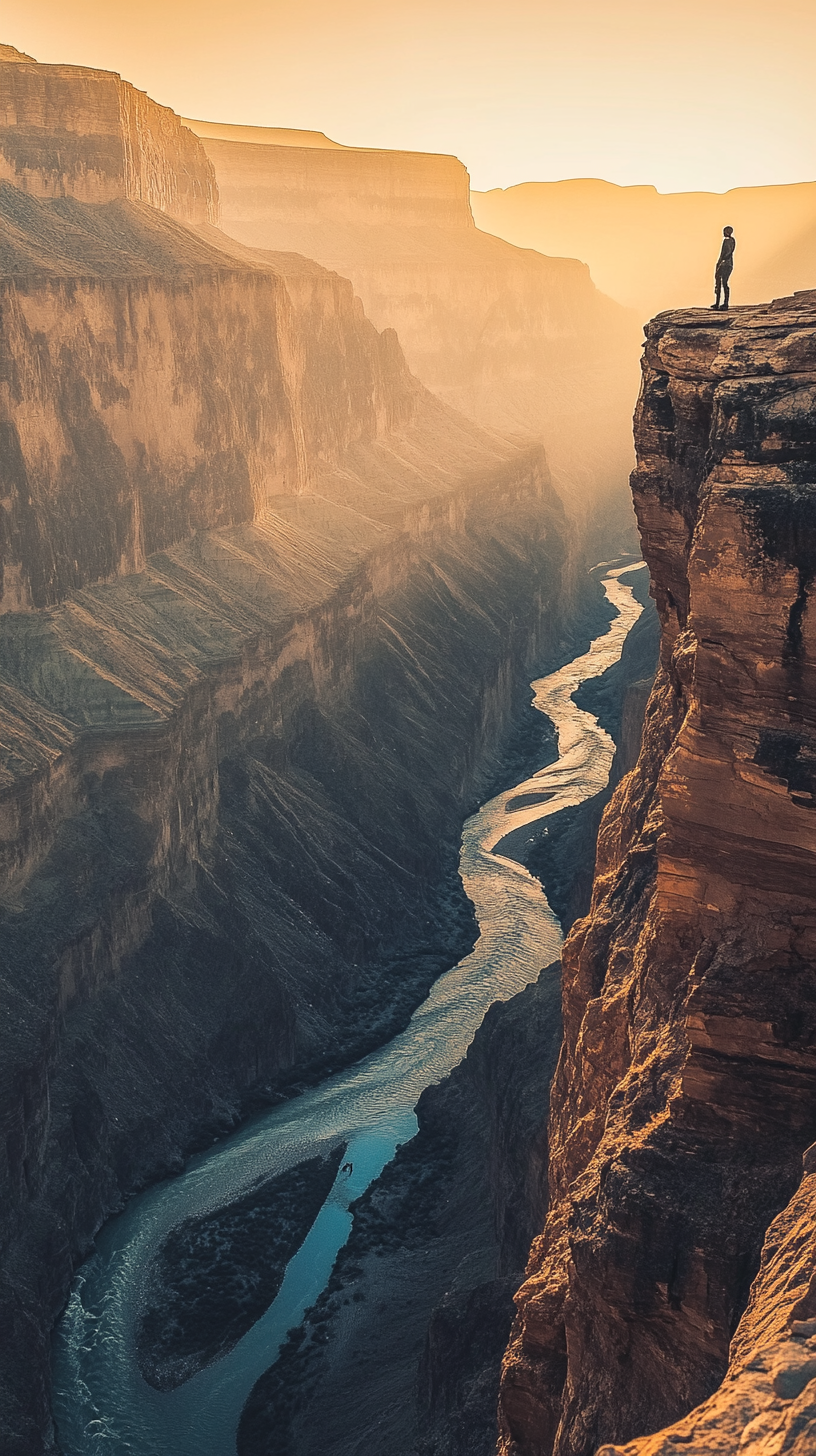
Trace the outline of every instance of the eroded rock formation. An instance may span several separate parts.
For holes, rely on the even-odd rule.
[[[612,497],[612,523],[619,533],[629,511],[624,482],[631,465],[630,416],[636,393],[637,320],[595,290],[584,262],[520,249],[478,230],[472,221],[466,168],[452,156],[308,145],[286,144],[275,132],[189,122],[200,134],[217,173],[224,230],[251,248],[296,250],[351,279],[368,315],[379,328],[395,327],[412,371],[441,398],[485,426],[544,438],[559,491],[576,511]]]
[[[54,1448],[48,1413],[48,1338],[72,1274],[100,1224],[129,1191],[175,1167],[192,1146],[226,1128],[245,1107],[363,1053],[403,1023],[434,977],[468,948],[474,925],[455,872],[459,829],[542,653],[556,648],[573,607],[587,588],[540,446],[513,444],[456,415],[411,377],[394,334],[375,330],[346,281],[292,254],[259,260],[211,229],[204,235],[128,197],[90,206],[75,197],[43,199],[6,185],[0,192],[3,334],[0,410],[3,444],[0,784],[3,1132],[0,1428],[4,1451],[20,1456]]]
[[[117,73],[70,65],[42,65],[10,46],[0,46],[0,181],[7,181],[38,198],[72,197],[92,204],[121,198],[143,202],[188,223],[217,222],[218,200],[213,170],[199,140],[182,124],[178,116],[123,80]]]
[[[791,1201],[771,1225],[766,1239],[759,1273],[752,1287],[748,1305],[732,1343],[727,1377],[715,1395],[675,1425],[652,1436],[633,1441],[624,1448],[607,1446],[602,1456],[671,1456],[679,1446],[693,1456],[719,1452],[719,1456],[805,1456],[816,1447],[816,1210],[816,1148],[804,1153],[804,1176]]]
[[[768,1238],[762,1271],[733,1349],[732,1377],[710,1404],[671,1432],[634,1447],[641,1454],[674,1449],[740,1451],[812,1450],[814,1438],[811,1326],[786,1328],[785,1222],[797,1224],[810,1287],[814,1214],[806,1180],[798,1194],[802,1154],[816,1134],[816,780],[816,622],[812,605],[816,540],[816,293],[722,316],[696,310],[662,315],[649,326],[635,429],[638,465],[632,480],[636,509],[662,624],[662,665],[648,708],[639,764],[618,789],[601,827],[592,907],[564,945],[565,1039],[551,1103],[550,1213],[532,1252],[503,1373],[500,1449],[515,1456],[587,1456],[603,1442],[626,1442],[676,1420],[715,1391],[728,1367],[729,1347],[759,1266],[766,1229],[795,1196]],[[787,1443],[762,1446],[752,1419]]]
[[[0,183],[0,314],[3,323],[0,401],[4,511],[0,528],[0,611],[52,604],[72,589],[143,567],[146,556],[186,538],[192,531],[251,520],[275,494],[306,490],[320,465],[338,461],[344,450],[413,420],[420,396],[393,333],[379,334],[363,314],[348,282],[301,258],[236,259],[150,207],[121,201],[92,208],[72,200],[40,202]]]

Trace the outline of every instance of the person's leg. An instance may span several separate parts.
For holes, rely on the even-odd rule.
[[[723,276],[723,293],[724,295],[722,309],[729,309],[730,293],[729,283],[730,273]]]
[[[722,278],[719,268],[715,272],[715,302],[710,306],[714,309],[718,309],[720,306],[720,302],[722,283]]]

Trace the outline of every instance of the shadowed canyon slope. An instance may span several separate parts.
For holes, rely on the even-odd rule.
[[[662,666],[649,704],[639,765],[618,789],[601,827],[592,909],[572,930],[563,954],[565,1040],[552,1095],[550,1213],[532,1252],[503,1376],[501,1449],[516,1456],[588,1455],[603,1441],[629,1441],[680,1417],[714,1393],[728,1366],[730,1344],[759,1266],[766,1229],[792,1196],[794,1201],[770,1231],[760,1276],[732,1349],[732,1374],[715,1399],[673,1432],[632,1447],[644,1456],[675,1449],[762,1453],[811,1450],[816,1434],[811,1336],[814,1216],[807,1177],[799,1193],[803,1152],[816,1136],[816,826],[813,809],[816,743],[815,502],[816,292],[728,315],[691,311],[663,314],[649,326],[635,431],[638,465],[632,480],[636,509],[662,624]]]
[[[477,230],[470,212],[467,171],[455,157],[308,145],[271,144],[281,133],[189,122],[199,132],[218,177],[224,231],[252,248],[293,249],[350,278],[370,318],[380,327],[395,327],[412,371],[439,396],[486,426],[544,438],[557,483],[575,510],[612,494],[622,515],[627,512],[623,483],[631,455],[629,420],[636,392],[635,345],[638,331],[633,318],[595,290],[584,263],[519,249]]]
[[[713,275],[724,226],[733,225],[738,242],[732,286],[734,303],[756,302],[816,286],[816,182],[736,189],[723,194],[695,193],[660,194],[653,186],[621,186],[592,178],[544,183],[532,182],[470,195],[476,225],[519,246],[584,259],[597,286],[645,319],[662,309],[708,304],[713,298]]]
[[[816,1445],[816,1185],[812,1151],[805,1154],[803,1179],[792,1199],[768,1230],[759,1274],[751,1290],[750,1302],[732,1343],[727,1378],[711,1398],[672,1427],[621,1447],[605,1446],[602,1456],[672,1456],[679,1446],[691,1456],[806,1456]]]
[[[8,185],[0,185],[0,282],[4,329],[4,493],[1,608],[43,606],[59,600],[68,590],[142,567],[146,556],[201,529],[252,519],[272,495],[309,489],[322,465],[337,462],[344,450],[412,421],[418,409],[440,411],[410,376],[393,332],[380,335],[365,318],[349,283],[300,258],[239,262],[149,206],[121,201],[91,208],[71,199],[40,203]],[[447,427],[464,442],[468,428],[450,422]]]
[[[95,203],[0,188],[2,527],[0,862],[4,1029],[2,1033],[2,1447],[13,1456],[54,1449],[48,1410],[48,1333],[95,1231],[129,1191],[166,1172],[256,1101],[357,1056],[401,1025],[434,978],[469,946],[474,925],[455,872],[460,821],[494,762],[536,662],[558,651],[575,609],[592,594],[539,445],[520,446],[481,429],[430,395],[409,372],[394,332],[374,329],[347,281],[295,255],[239,256],[132,196]]]
[[[7,1456],[53,1456],[48,1343],[74,1273],[108,1215],[245,1115],[360,1057],[404,1025],[437,976],[469,950],[476,926],[456,870],[462,820],[494,777],[537,668],[562,660],[599,607],[600,588],[581,567],[587,517],[610,555],[624,534],[635,318],[596,289],[586,263],[515,246],[474,226],[465,168],[453,157],[346,148],[319,134],[182,121],[110,72],[39,64],[4,46],[0,59],[0,971],[6,1016],[0,1034],[0,1443]],[[538,1227],[503,1368],[500,1413],[503,1456],[590,1456],[604,1442],[635,1456],[719,1450],[726,1456],[804,1456],[816,1428],[816,1223],[812,1207],[816,1129],[816,626],[816,292],[726,314],[674,311],[649,325],[636,421],[635,505],[661,623],[661,668],[648,704],[641,755],[603,817],[591,909],[572,929],[563,955],[563,1038],[547,1135],[537,1119],[556,1049],[553,976],[488,1021],[464,1067],[423,1103],[425,1146],[445,1127],[436,1191],[426,1188],[421,1137],[357,1209],[357,1249],[392,1220],[399,1277],[415,1278],[399,1220],[442,1221],[437,1270],[424,1272],[431,1322],[412,1419],[426,1456],[461,1456],[490,1439],[497,1364],[523,1244]],[[813,187],[785,188],[761,237],[753,192],[698,202],[627,188],[619,231],[637,272],[643,232],[666,273],[710,224],[741,227],[738,279],[798,284],[812,227]],[[566,875],[601,812],[598,799],[529,860],[560,865],[559,904],[571,919],[587,886]],[[241,1425],[247,1451],[282,1430],[263,1377]],[[375,1321],[339,1355],[334,1390],[352,1390],[358,1353],[373,1361],[381,1331]],[[473,1274],[437,1301],[435,1284],[472,1234]],[[414,1389],[420,1318],[403,1331],[400,1389]],[[385,1361],[368,1403],[395,1397]],[[642,679],[624,740],[637,739]]]

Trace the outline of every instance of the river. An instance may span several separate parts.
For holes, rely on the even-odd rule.
[[[539,882],[517,863],[491,852],[506,833],[588,799],[606,785],[615,745],[593,716],[579,709],[571,697],[579,685],[617,662],[626,636],[642,610],[621,577],[641,563],[607,571],[603,588],[619,614],[583,656],[533,683],[535,705],[553,721],[558,733],[559,760],[484,804],[463,826],[460,874],[476,912],[480,935],[472,952],[437,981],[402,1033],[355,1065],[246,1124],[223,1141],[190,1161],[184,1172],[137,1195],[101,1230],[94,1252],[79,1270],[53,1343],[54,1415],[63,1456],[235,1456],[235,1435],[242,1407],[257,1378],[273,1363],[283,1339],[323,1289],[352,1224],[348,1208],[416,1130],[415,1105],[423,1088],[442,1079],[462,1058],[492,1001],[511,998],[558,956],[563,935]],[[339,1176],[301,1248],[289,1264],[278,1295],[266,1313],[231,1351],[171,1392],[158,1392],[141,1379],[135,1353],[135,1322],[146,1271],[169,1230],[185,1220],[223,1206],[255,1184],[345,1140],[353,1175]],[[516,798],[528,798],[526,805],[507,807]]]

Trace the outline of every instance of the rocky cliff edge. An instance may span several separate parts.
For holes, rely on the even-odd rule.
[[[120,198],[146,203],[189,224],[218,221],[218,193],[213,169],[200,142],[171,109],[160,105],[114,73],[75,65],[45,65],[5,44],[0,47],[0,177],[38,198],[71,197],[94,204]]]
[[[811,1175],[801,1183],[803,1152],[816,1136],[816,612],[816,292],[729,314],[698,310],[661,315],[648,326],[635,433],[638,461],[631,484],[662,627],[662,665],[651,696],[638,766],[621,784],[601,826],[592,909],[575,927],[563,951],[564,1044],[550,1107],[550,1212],[532,1251],[503,1375],[500,1449],[508,1456],[586,1456],[604,1442],[626,1442],[703,1410],[631,1451],[810,1452],[815,1440],[811,1287],[815,1214]]]

